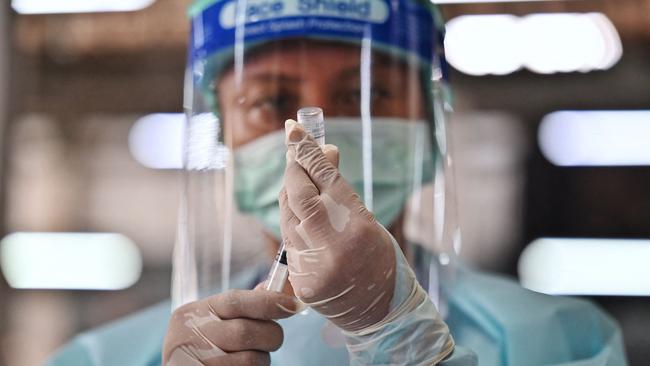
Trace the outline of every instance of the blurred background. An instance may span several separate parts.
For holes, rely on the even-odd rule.
[[[54,1],[8,0],[0,4],[0,225],[2,240],[0,256],[0,365],[37,365],[73,335],[169,297],[171,265],[181,178],[173,167],[178,165],[178,145],[152,146],[145,137],[154,133],[176,136],[182,123],[182,92],[188,23],[184,13],[189,0]],[[591,0],[479,3],[440,0],[448,32],[446,47],[454,93],[453,140],[463,241],[462,258],[478,267],[517,278],[527,288],[556,295],[575,294],[594,300],[621,323],[631,365],[650,364],[650,239],[650,0]],[[92,263],[92,274],[80,279],[77,255],[85,251],[101,258]]]

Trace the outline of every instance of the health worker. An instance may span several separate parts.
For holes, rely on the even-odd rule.
[[[443,50],[443,24],[436,7],[426,0],[200,0],[191,7],[191,37],[185,89],[186,131],[184,186],[174,264],[172,303],[167,302],[76,337],[49,360],[48,365],[361,365],[626,365],[621,334],[615,322],[591,303],[571,298],[552,297],[527,291],[508,279],[476,272],[458,263],[461,236],[456,217],[455,192],[447,125],[449,98]],[[323,112],[325,145],[320,145],[294,118],[302,107],[319,107]],[[279,246],[285,246],[289,277],[283,292],[266,290],[266,279]]]

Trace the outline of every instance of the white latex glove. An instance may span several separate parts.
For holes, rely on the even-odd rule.
[[[289,280],[297,297],[343,330],[352,365],[430,365],[438,363],[453,351],[454,343],[447,327],[413,273],[393,236],[378,223],[337,169],[338,151],[334,145],[326,145],[322,148],[294,121],[288,120],[285,125],[287,149],[287,161],[283,189],[280,194],[281,228],[287,251],[289,270]]]
[[[287,251],[290,282],[297,297],[344,330],[362,329],[378,322],[387,315],[394,290],[396,261],[391,236],[365,207],[358,196],[342,177],[337,168],[327,158],[321,149],[299,124],[289,119],[286,124],[288,153],[283,190],[280,195],[281,219],[281,228]],[[323,150],[329,154],[337,154],[334,145],[324,145]]]
[[[172,315],[164,341],[163,352],[163,366],[207,366],[270,365],[270,352],[277,350],[283,342],[283,331],[279,324],[270,319],[288,318],[297,311],[296,299],[283,293],[265,291],[261,285],[255,290],[234,290],[184,305],[176,310]]]

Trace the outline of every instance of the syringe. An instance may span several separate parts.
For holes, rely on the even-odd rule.
[[[304,107],[297,111],[297,122],[303,125],[307,133],[311,135],[320,146],[325,145],[325,138],[324,117],[322,109],[317,107]],[[272,291],[282,292],[288,276],[287,256],[284,241],[280,246],[267,280],[267,284],[266,289]]]
[[[282,242],[279,249],[270,272],[269,272],[266,289],[272,291],[282,292],[288,276],[288,270],[286,253],[285,246],[284,242]]]

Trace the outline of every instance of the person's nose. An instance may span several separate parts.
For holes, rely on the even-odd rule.
[[[329,110],[331,114],[334,112],[336,107],[326,91],[326,85],[322,85],[322,83],[310,83],[303,86],[301,102],[301,107],[320,107],[324,112],[326,117]]]

